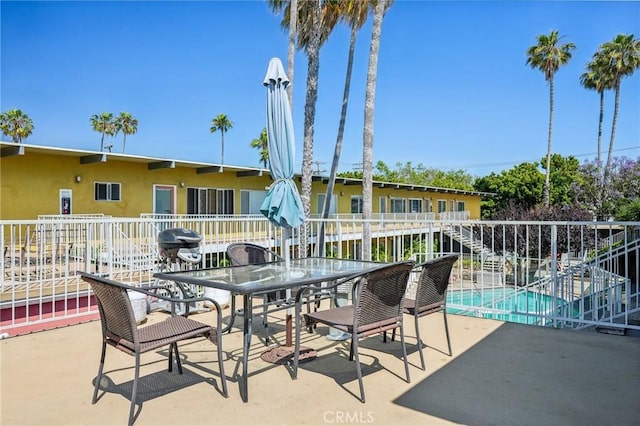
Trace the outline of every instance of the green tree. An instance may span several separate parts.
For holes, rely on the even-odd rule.
[[[92,115],[90,119],[90,123],[94,131],[101,133],[101,142],[100,151],[104,151],[104,141],[105,135],[114,137],[116,131],[115,124],[113,120],[113,114],[111,113],[104,112],[100,115],[96,114]]]
[[[393,2],[393,0],[378,0],[374,10],[371,41],[367,74],[365,98],[363,139],[363,215],[362,246],[362,260],[371,260],[371,224],[369,220],[372,218],[372,214],[373,188],[372,183],[373,179],[373,124],[375,108],[375,99],[379,50],[383,17]]]
[[[495,196],[481,202],[482,219],[492,219],[498,211],[504,210],[507,206],[512,205],[522,209],[530,209],[539,204],[542,198],[542,192],[544,184],[544,175],[540,172],[538,163],[526,162],[518,165],[509,170],[504,170],[498,174],[492,173],[476,180],[474,186],[477,191],[484,192],[494,193]]]
[[[123,141],[122,152],[125,153],[126,139],[127,135],[132,135],[137,132],[138,120],[131,115],[130,113],[126,112],[121,112],[119,116],[115,118],[114,124],[115,128],[114,134],[116,137],[119,132],[122,132],[123,136]]]
[[[612,79],[615,97],[614,111],[607,160],[604,170],[603,185],[608,185],[611,166],[619,108],[620,91],[622,79],[633,74],[636,69],[640,68],[640,40],[634,38],[633,34],[628,35],[620,34],[615,36],[611,42],[604,43],[600,48],[603,61],[607,63],[602,72],[606,77]]]
[[[548,137],[546,163],[546,173],[543,194],[543,201],[545,206],[549,206],[550,200],[550,179],[551,163],[552,141],[553,118],[554,112],[554,76],[561,66],[565,65],[571,58],[571,51],[575,49],[574,43],[561,43],[561,38],[558,34],[558,31],[553,30],[547,35],[543,34],[536,37],[538,44],[530,47],[527,51],[527,59],[526,63],[535,69],[539,69],[544,75],[545,79],[549,84],[549,97],[550,101]]]
[[[14,143],[22,143],[23,140],[27,138],[32,134],[34,127],[33,123],[30,117],[19,109],[10,109],[0,115],[0,130],[5,135],[11,137]]]
[[[221,138],[221,164],[224,164],[224,137],[225,133],[233,127],[233,123],[229,119],[226,114],[220,114],[211,120],[210,134],[220,130]]]
[[[260,156],[259,160],[263,165],[266,169],[269,157],[268,148],[268,141],[266,128],[263,128],[258,138],[252,140],[250,144],[251,147],[259,150],[259,156]]]

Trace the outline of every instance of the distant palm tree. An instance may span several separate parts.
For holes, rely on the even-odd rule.
[[[537,36],[538,44],[530,47],[527,51],[527,59],[526,64],[543,72],[545,80],[549,82],[550,94],[550,106],[548,136],[546,163],[546,173],[543,194],[543,201],[545,206],[549,206],[550,202],[550,177],[553,121],[554,107],[554,76],[561,66],[565,65],[572,57],[571,51],[577,47],[572,43],[568,43],[562,44],[558,31],[553,30],[547,35],[544,34]]]
[[[123,135],[123,143],[122,152],[125,153],[126,140],[126,136],[135,134],[137,132],[138,120],[133,117],[130,113],[126,112],[121,112],[119,116],[115,119],[114,123],[115,129],[114,135],[117,135],[121,130]]]
[[[112,113],[103,112],[101,115],[93,114],[90,119],[90,122],[94,131],[101,133],[101,144],[100,151],[104,151],[104,139],[105,135],[114,136],[116,131]]]
[[[613,148],[614,144],[619,108],[620,89],[622,80],[625,76],[631,76],[640,66],[640,40],[634,38],[633,34],[628,35],[620,34],[615,36],[611,42],[604,43],[600,48],[607,65],[605,73],[607,78],[611,78],[615,92],[615,97],[614,112],[607,161],[604,170],[604,175],[603,180],[605,185],[607,184],[611,173]]]
[[[259,160],[263,165],[264,168],[266,168],[269,157],[268,148],[268,141],[266,127],[261,132],[259,138],[253,139],[250,146],[259,150],[260,160]]]
[[[210,132],[213,133],[220,130],[221,136],[221,164],[224,164],[224,134],[233,127],[233,123],[229,119],[226,114],[220,114],[212,119],[211,123]]]
[[[602,146],[602,131],[604,116],[604,95],[605,91],[613,88],[613,82],[608,73],[607,74],[606,60],[603,56],[601,51],[597,51],[592,57],[592,61],[587,64],[587,71],[580,76],[580,83],[587,89],[596,91],[600,96],[600,104],[597,141],[597,166],[600,171],[602,167],[601,144]]]
[[[594,187],[596,190],[595,194],[594,205],[596,212],[600,211],[604,195],[602,160],[602,132],[604,117],[604,108],[605,104],[604,99],[605,91],[613,88],[613,80],[608,70],[606,59],[600,50],[593,55],[591,62],[586,65],[587,71],[580,76],[580,81],[583,86],[590,90],[595,90],[599,95],[600,101],[597,142],[597,154]]]
[[[32,134],[34,128],[33,123],[30,117],[19,109],[10,109],[0,115],[0,129],[4,135],[11,137],[14,143],[22,143],[22,141]]]

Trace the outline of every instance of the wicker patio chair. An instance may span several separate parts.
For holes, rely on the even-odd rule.
[[[102,327],[102,346],[100,363],[95,385],[92,404],[97,402],[99,388],[102,377],[107,344],[135,357],[135,368],[128,424],[132,424],[138,415],[134,416],[138,386],[141,354],[169,345],[168,372],[172,371],[174,354],[179,374],[183,373],[177,342],[198,337],[205,337],[216,344],[222,393],[226,398],[228,394],[224,370],[220,326],[222,319],[220,306],[214,300],[206,298],[188,299],[173,299],[156,294],[152,291],[134,287],[81,271],[82,279],[89,283],[97,301]],[[127,291],[138,291],[154,297],[163,298],[171,302],[193,302],[207,300],[217,308],[217,318],[215,327],[183,316],[171,316],[160,322],[142,327],[137,326],[134,312]]]
[[[347,281],[354,280],[353,295],[353,304],[305,314],[304,319],[307,325],[321,323],[351,334],[351,341],[350,360],[355,359],[361,397],[361,401],[365,403],[365,394],[359,357],[358,341],[360,338],[400,328],[401,342],[406,378],[406,382],[410,382],[408,363],[404,338],[403,319],[403,302],[410,272],[415,262],[408,261],[384,265],[377,269],[367,272],[354,275],[335,282],[332,286],[337,286]],[[298,323],[296,329],[296,350],[294,354],[293,377],[297,378],[297,370],[299,362],[300,328]],[[296,315],[299,319],[301,307],[300,299],[304,293],[303,289],[296,297]]]
[[[233,243],[228,246],[226,252],[229,260],[232,266],[239,266],[257,264],[262,264],[280,261],[285,261],[282,257],[273,251],[262,246],[250,243]],[[263,294],[263,326],[265,334],[265,345],[269,345],[270,339],[268,324],[268,317],[269,307],[275,305],[279,306],[283,304],[287,303],[286,292],[282,290],[268,292]],[[232,296],[231,307],[233,313],[235,313],[235,297]]]
[[[419,318],[438,312],[442,312],[443,316],[448,347],[448,355],[452,356],[451,342],[448,327],[446,312],[446,293],[448,286],[453,265],[458,259],[458,255],[446,255],[430,260],[416,266],[414,270],[419,272],[419,276],[416,288],[415,299],[405,298],[404,312],[414,317],[416,336],[420,357],[422,370],[425,370],[425,364],[423,352],[423,343],[420,335]],[[392,335],[392,341],[395,337],[395,328]]]

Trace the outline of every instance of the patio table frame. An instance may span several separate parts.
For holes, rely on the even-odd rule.
[[[170,272],[156,272],[153,277],[163,280],[167,280],[182,284],[188,284],[224,290],[243,296],[243,340],[242,373],[239,382],[241,396],[244,402],[248,402],[248,362],[252,333],[253,304],[252,299],[255,294],[260,294],[269,291],[308,287],[350,276],[358,272],[365,272],[379,267],[383,264],[376,262],[332,258],[310,257],[308,258],[290,259],[288,267],[284,261],[261,264],[212,268]]]

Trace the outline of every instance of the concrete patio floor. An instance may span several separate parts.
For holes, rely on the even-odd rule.
[[[266,363],[259,356],[266,347],[254,336],[250,355],[249,401],[245,404],[240,397],[237,378],[242,350],[242,333],[238,327],[224,337],[225,367],[230,396],[225,399],[219,392],[220,383],[214,345],[202,339],[180,344],[184,375],[166,372],[167,350],[144,354],[139,400],[143,404],[136,421],[137,425],[322,425],[330,424],[429,425],[452,424],[487,425],[640,425],[640,338],[610,335],[587,331],[557,330],[454,315],[449,316],[454,356],[447,356],[441,313],[421,319],[421,325],[425,341],[426,371],[420,369],[412,321],[406,321],[407,346],[409,353],[411,383],[405,382],[399,341],[383,343],[378,336],[360,341],[367,403],[360,403],[355,365],[347,360],[349,349],[347,342],[333,342],[326,339],[327,329],[319,326],[315,334],[303,333],[303,345],[318,350],[319,357],[302,365],[297,380],[293,381],[287,366]],[[96,321],[7,339],[0,341],[1,425],[126,425],[133,374],[133,357],[108,347],[105,366],[108,387],[95,406],[90,403],[100,355],[100,322]],[[272,332],[280,343],[284,337],[283,314],[272,318]],[[148,323],[162,320],[166,314],[154,313],[148,316]],[[203,322],[213,317],[209,312],[193,317]],[[258,328],[261,320],[256,317],[253,324]]]

